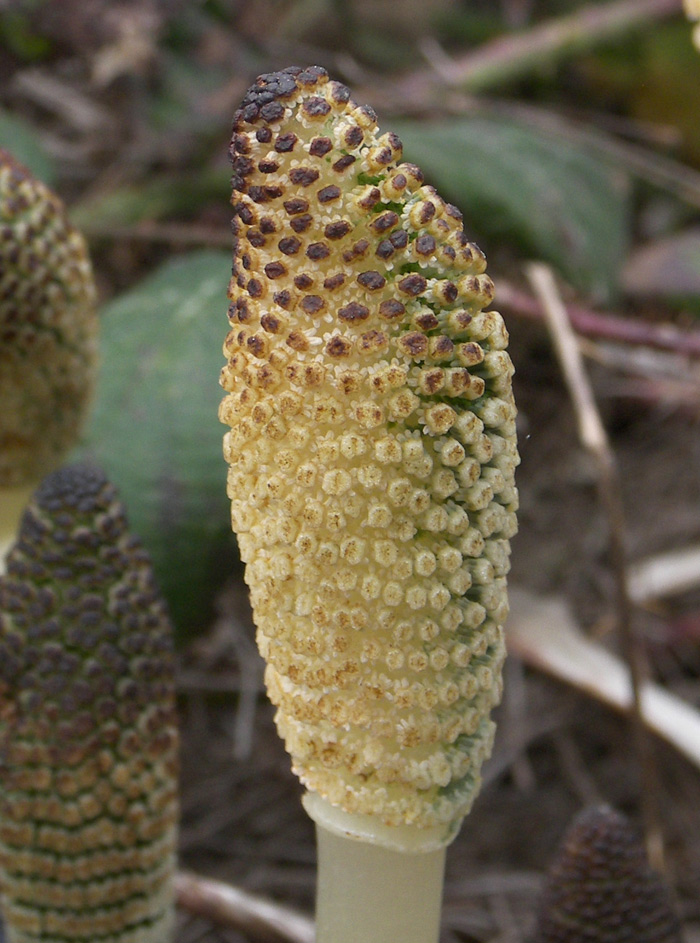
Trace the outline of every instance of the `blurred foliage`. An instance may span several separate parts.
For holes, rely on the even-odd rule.
[[[29,62],[44,58],[49,54],[51,47],[51,41],[32,26],[28,16],[28,12],[39,5],[39,0],[34,0],[34,4],[26,4],[24,9],[14,9],[10,7],[2,11],[0,18],[0,43],[18,56],[22,61]]]
[[[678,152],[696,166],[700,166],[700,59],[691,39],[691,32],[685,20],[657,26],[635,37],[630,41],[585,57],[572,72],[572,84],[577,84],[581,90],[581,99],[588,98],[592,91],[603,113],[624,114],[640,122],[639,131],[645,127],[665,129],[670,133]]]
[[[491,4],[489,8],[478,9],[470,5],[452,4],[445,10],[436,14],[434,21],[436,32],[444,43],[451,49],[464,49],[479,45],[499,35],[503,28],[501,13],[495,4]]]
[[[225,202],[229,193],[228,174],[220,168],[203,169],[194,178],[189,174],[168,174],[153,176],[139,184],[127,184],[90,197],[72,208],[71,219],[76,226],[87,231],[102,226],[129,226],[140,222],[161,220],[168,216],[185,216],[193,214],[209,201],[213,199]]]
[[[229,503],[225,494],[226,468],[222,455],[223,428],[215,419],[222,394],[216,379],[223,364],[222,345],[226,330],[226,290],[231,270],[230,253],[202,251],[170,260],[133,288],[103,308],[101,323],[101,372],[97,395],[84,447],[90,457],[102,466],[120,491],[129,513],[132,530],[141,537],[152,557],[156,573],[180,632],[206,624],[215,586],[235,563],[235,542],[229,526]]]
[[[55,163],[48,154],[34,128],[24,120],[16,116],[0,110],[0,147],[10,151],[14,157],[26,166],[36,177],[49,185],[53,184],[56,174]]]
[[[687,24],[683,22],[653,31],[644,37],[644,70],[630,93],[631,113],[641,121],[658,123],[675,129],[679,136],[679,150],[683,157],[700,167],[700,71],[698,67],[699,55],[692,43]]]
[[[472,118],[441,123],[403,122],[393,123],[404,144],[406,156],[420,165],[441,193],[464,210],[466,229],[475,233],[485,246],[505,241],[519,245],[526,253],[546,259],[560,269],[574,286],[599,300],[609,300],[616,290],[619,269],[627,250],[630,233],[630,183],[622,170],[571,142],[505,119]]]

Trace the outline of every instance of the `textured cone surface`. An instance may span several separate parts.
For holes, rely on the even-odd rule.
[[[608,807],[597,807],[580,813],[566,833],[548,875],[541,901],[537,930],[531,943],[682,943],[681,929],[671,905],[668,893],[658,876],[649,868],[641,841],[627,820]]]
[[[479,786],[479,769],[493,742],[490,709],[499,700],[510,537],[515,533],[515,420],[506,332],[500,314],[484,310],[494,294],[482,252],[463,235],[458,211],[443,201],[415,166],[401,163],[401,145],[395,134],[379,134],[372,110],[353,104],[345,87],[316,67],[261,76],[235,115],[232,148],[236,244],[222,385],[229,393],[221,405],[221,419],[232,427],[225,440],[233,523],[244,560],[270,696],[277,707],[277,723],[302,783],[345,811],[377,815],[385,824],[431,826],[454,821],[467,811]]]
[[[0,581],[0,884],[9,943],[74,943],[166,943],[171,938],[172,906],[171,881],[175,854],[177,757],[171,628],[143,549],[127,532],[122,506],[101,472],[76,466],[56,472],[45,480],[25,512],[17,543],[8,556],[7,573]]]
[[[76,442],[93,387],[95,375],[97,322],[94,281],[83,237],[70,225],[60,200],[5,151],[0,149],[0,487],[36,481],[58,464],[62,455]]]

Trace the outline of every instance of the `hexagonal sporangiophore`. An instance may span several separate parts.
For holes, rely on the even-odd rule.
[[[235,250],[222,384],[227,391],[219,416],[231,427],[224,440],[233,523],[244,561],[271,701],[296,772],[308,788],[348,813],[370,814],[386,825],[440,826],[458,821],[471,806],[494,733],[489,711],[500,698],[509,542],[516,529],[514,472],[518,461],[507,333],[500,315],[489,308],[494,294],[483,254],[463,233],[460,213],[426,184],[419,167],[401,162],[401,143],[393,133],[380,133],[372,109],[355,105],[346,87],[329,79],[323,68],[285,70],[258,78],[235,115],[232,145]]]

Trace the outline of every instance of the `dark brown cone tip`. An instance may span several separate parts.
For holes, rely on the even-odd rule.
[[[303,67],[293,66],[280,71],[260,75],[246,93],[239,108],[234,115],[233,130],[238,130],[241,126],[257,123],[266,124],[280,119],[284,111],[284,107],[281,103],[290,99],[299,89],[310,90],[319,85],[326,84],[329,79],[327,71],[319,66]],[[347,101],[350,97],[350,91],[339,83],[334,83],[337,87],[337,101]]]

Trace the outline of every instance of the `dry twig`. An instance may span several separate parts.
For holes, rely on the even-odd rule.
[[[503,35],[452,62],[449,68],[443,63],[439,73],[450,83],[474,92],[503,82],[519,78],[544,64],[552,64],[568,54],[587,49],[633,29],[645,26],[652,21],[681,11],[681,0],[617,0],[617,2],[589,4],[568,15],[551,19],[519,33]]]
[[[103,133],[113,125],[114,120],[107,108],[97,103],[76,85],[61,80],[56,72],[50,72],[37,68],[22,70],[15,74],[13,81],[14,90],[36,104],[59,117],[70,128],[80,133]]]
[[[543,307],[556,351],[559,358],[576,415],[581,443],[596,461],[600,495],[608,520],[610,553],[616,590],[616,618],[618,635],[630,673],[632,696],[630,715],[636,753],[641,772],[642,786],[640,801],[644,819],[648,856],[656,870],[663,870],[663,844],[658,812],[658,790],[657,775],[652,745],[647,732],[642,707],[642,687],[647,673],[643,651],[632,627],[632,608],[627,585],[627,566],[625,544],[626,528],[620,483],[615,459],[598,411],[576,338],[550,268],[542,263],[532,263],[525,271]]]
[[[545,65],[552,66],[567,56],[586,50],[632,30],[681,12],[683,0],[612,0],[614,2],[589,4],[569,15],[551,19],[521,32],[501,36],[461,56],[447,61],[445,55],[430,58],[434,66],[418,70],[398,80],[388,92],[395,101],[433,103],[443,98],[445,85],[468,92],[481,92],[529,74]]]
[[[629,672],[621,661],[600,644],[587,638],[576,625],[564,600],[556,597],[543,598],[517,587],[511,587],[511,613],[507,625],[508,647],[510,652],[533,666],[583,691],[619,711],[629,711],[631,700]],[[645,722],[649,728],[673,746],[700,769],[700,712],[659,685],[646,681],[643,686],[642,708]]]
[[[175,881],[177,906],[191,914],[203,917],[215,924],[231,927],[258,940],[268,943],[314,943],[315,934],[313,921],[295,911],[225,883],[186,872],[178,872]]]
[[[629,595],[635,603],[642,604],[663,597],[682,593],[700,586],[700,547],[694,546],[679,550],[671,551],[639,562],[630,566],[629,577]]]

